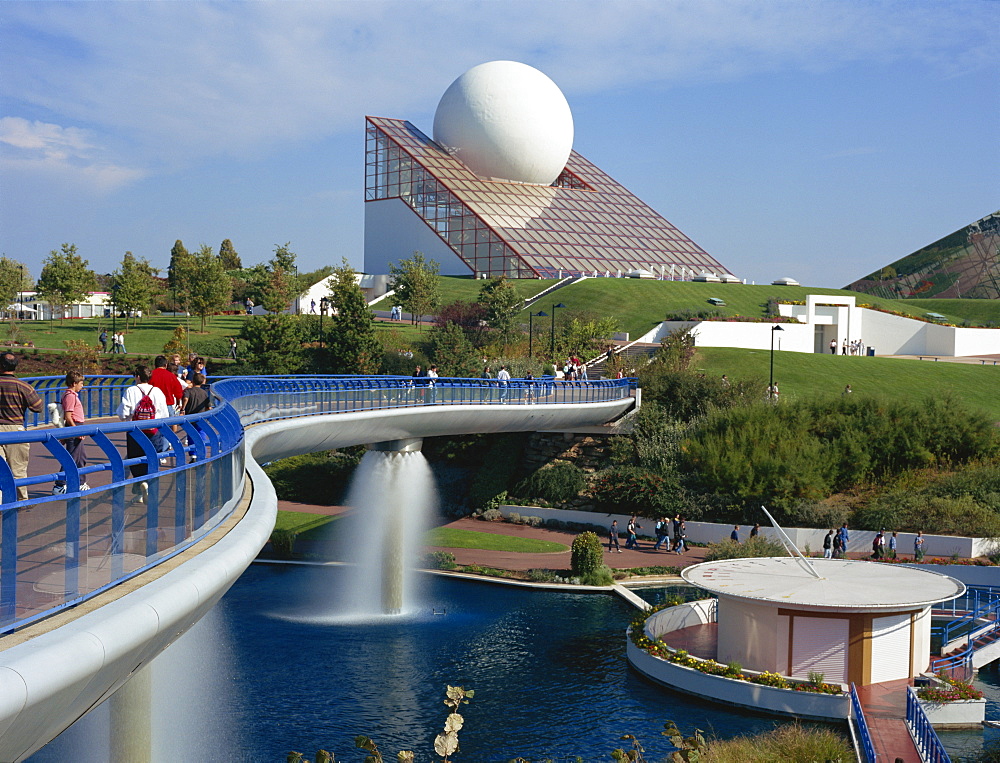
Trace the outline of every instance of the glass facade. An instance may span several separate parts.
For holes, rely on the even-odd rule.
[[[670,279],[690,278],[703,272],[724,275],[729,271],[655,211],[574,150],[565,169],[552,187],[482,179],[407,121],[368,116],[366,128],[366,201],[400,198],[477,274],[521,278],[578,275],[616,276],[639,268]]]

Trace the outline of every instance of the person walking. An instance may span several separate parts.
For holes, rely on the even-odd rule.
[[[755,538],[759,535],[760,527],[759,523],[756,523],[751,530],[749,535],[751,539]]]
[[[229,337],[230,349],[228,357],[233,359],[234,361],[238,361],[237,354],[237,341],[235,337]]]
[[[732,531],[730,535],[730,540],[738,544],[740,543],[739,532],[739,525],[734,525],[734,529]]]
[[[102,353],[107,353],[107,349],[108,335],[106,329],[102,329],[99,336],[99,341],[102,347]]]
[[[63,411],[63,426],[68,427],[81,425],[85,423],[84,409],[79,394],[85,383],[84,374],[79,371],[72,370],[67,373],[65,378],[66,388],[62,397],[61,404]],[[71,437],[61,440],[61,442],[79,470],[87,465],[87,460],[83,437]],[[52,495],[65,494],[67,490],[67,482],[63,480],[55,480],[52,491]],[[80,486],[81,491],[91,489],[84,479]]]
[[[175,373],[171,373],[167,367],[167,358],[163,355],[157,355],[154,360],[154,369],[151,374],[150,383],[161,390],[164,395],[168,408],[172,413],[170,415],[183,413],[178,408],[183,402],[183,388]]]
[[[506,402],[509,390],[509,385],[511,378],[511,374],[507,369],[506,365],[502,365],[500,369],[497,373],[497,379],[499,388],[499,397],[502,402]]]
[[[148,367],[141,364],[135,367],[134,376],[135,383],[126,389],[116,412],[120,420],[143,420],[167,418],[171,414],[162,390],[151,383],[152,373]],[[126,460],[143,457],[145,452],[137,438],[136,429],[126,434]],[[165,439],[157,427],[141,430],[151,442],[155,451],[162,452],[167,446]],[[132,485],[134,500],[144,504],[148,494],[148,483],[144,481]],[[148,472],[148,465],[144,461],[129,466],[132,478],[146,476]]]
[[[626,527],[627,537],[626,543],[625,545],[626,549],[632,549],[639,550],[640,548],[637,541],[637,530],[643,527],[637,523],[637,516],[633,514],[630,519]]]
[[[844,552],[843,537],[838,531],[833,538],[833,552],[832,554],[833,558],[838,559],[843,558]]]
[[[125,343],[125,332],[123,331],[118,333],[118,342],[119,352],[122,354],[127,354]]]
[[[830,529],[824,538],[823,543],[823,556],[825,559],[829,559],[833,558],[834,530]]]
[[[889,540],[888,547],[889,547],[888,554],[888,558],[892,560],[897,559],[897,531],[893,531]]]
[[[249,297],[247,297],[245,301],[246,313],[248,315],[253,315],[254,301]]]
[[[923,560],[925,552],[924,550],[925,540],[921,529],[914,538],[914,560],[919,563]]]
[[[872,558],[875,560],[880,560],[883,558],[885,539],[884,534],[884,530],[880,530],[873,539],[872,546]]]
[[[835,339],[831,339],[830,343],[829,344],[830,353],[836,355],[837,347],[837,343]]]
[[[609,529],[608,548],[609,554],[612,550],[612,545],[614,545],[615,549],[618,553],[622,553],[619,543],[619,538],[617,520],[613,520]]]
[[[686,540],[686,524],[683,516],[679,516],[679,523],[677,525],[675,541],[676,547],[676,552],[679,554],[683,553],[687,551]]]
[[[660,549],[661,545],[668,541],[669,536],[668,531],[668,523],[666,517],[661,517],[655,524],[654,529],[657,540],[652,550],[656,551]]]
[[[183,411],[185,415],[192,415],[208,411],[211,407],[211,401],[207,390],[204,386],[207,377],[196,371],[190,378],[191,386],[184,391]],[[198,422],[191,422],[198,432],[203,443],[207,444],[208,439]],[[190,461],[197,460],[197,456],[192,455]],[[189,436],[188,445],[194,445]]]
[[[0,432],[25,431],[24,421],[27,411],[40,412],[43,407],[42,399],[30,384],[13,376],[20,358],[8,351],[0,355]],[[30,451],[30,443],[19,442],[0,445],[0,455],[8,464],[16,480],[26,478]],[[26,500],[28,497],[27,486],[17,486],[17,500]]]
[[[838,533],[841,539],[841,550],[845,557],[847,553],[849,545],[849,535],[847,522],[844,522],[841,527]]]

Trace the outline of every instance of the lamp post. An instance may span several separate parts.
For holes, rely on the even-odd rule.
[[[21,279],[19,283],[18,296],[18,319],[22,319],[24,303],[23,302],[24,271],[24,266],[22,263],[20,266],[21,275]]]
[[[529,310],[529,359],[533,357],[533,332],[532,321],[533,317],[548,317],[548,314],[543,311],[540,311],[536,313],[531,313]]]
[[[553,363],[555,363],[555,313],[556,309],[565,308],[568,306],[560,302],[552,305],[552,317],[550,335],[550,355]]]
[[[330,300],[326,297],[322,297],[320,300],[320,347],[324,347],[323,330],[323,319],[328,309]]]
[[[117,334],[116,328],[117,306],[117,299],[118,285],[113,283],[111,291],[112,299],[112,310],[113,332],[113,336]]]
[[[775,333],[783,330],[780,325],[776,324],[771,329],[770,362],[770,370],[768,392],[768,397],[769,401],[773,401],[776,397],[774,394],[774,341]]]

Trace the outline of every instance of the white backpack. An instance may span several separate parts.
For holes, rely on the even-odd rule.
[[[47,406],[50,423],[55,427],[61,427],[65,426],[65,420],[62,408],[57,402],[50,402]]]

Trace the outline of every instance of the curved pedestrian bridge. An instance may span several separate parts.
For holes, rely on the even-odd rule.
[[[558,430],[606,423],[619,417],[635,405],[631,380],[582,382],[466,380],[462,379],[415,380],[405,377],[236,377],[212,383],[213,410],[198,415],[160,420],[167,449],[158,453],[139,427],[149,423],[108,421],[131,377],[95,377],[81,394],[91,424],[65,429],[47,427],[43,417],[34,416],[29,431],[0,434],[0,444],[30,442],[32,451],[28,475],[18,479],[0,459],[0,750],[0,761],[24,759],[114,692],[212,607],[252,560],[269,537],[276,513],[276,496],[258,464],[298,454],[348,446],[477,433]],[[79,469],[59,441],[70,436],[83,437],[92,462]],[[49,403],[61,395],[60,379],[29,380]],[[131,433],[142,446],[143,456],[126,460],[123,440]],[[66,494],[51,495],[55,480],[66,482]],[[28,488],[29,500],[16,501],[18,486]],[[137,681],[130,681],[114,699],[121,699]],[[129,697],[128,705],[142,706],[142,697]],[[122,749],[121,755],[142,755]]]

